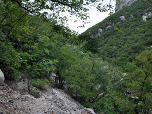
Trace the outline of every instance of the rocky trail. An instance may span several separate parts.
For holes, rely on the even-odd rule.
[[[84,107],[78,102],[73,99],[67,94],[62,90],[60,89],[49,87],[48,88],[45,92],[43,92],[40,98],[35,98],[29,94],[23,95],[18,91],[12,90],[5,82],[4,84],[0,86],[0,114],[95,114],[93,110]]]

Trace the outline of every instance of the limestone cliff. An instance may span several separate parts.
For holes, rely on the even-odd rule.
[[[116,2],[115,12],[117,12],[122,9],[122,8],[130,5],[134,2],[138,0],[119,0],[117,1]]]

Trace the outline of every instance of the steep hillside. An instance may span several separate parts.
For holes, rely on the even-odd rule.
[[[151,45],[152,45],[152,34],[151,29],[152,31],[152,25],[151,10],[147,5],[140,1],[136,1],[131,5],[127,7],[124,8],[118,12],[106,18],[106,19],[92,27],[88,29],[85,33],[90,33],[93,37],[97,37],[99,41],[100,49],[100,56],[104,59],[102,60],[107,60],[117,66],[121,66],[124,70],[126,70],[126,66],[128,62],[132,62],[138,54],[145,50]]]

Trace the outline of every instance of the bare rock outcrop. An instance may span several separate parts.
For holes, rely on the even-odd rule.
[[[117,12],[122,9],[122,8],[130,5],[134,2],[138,0],[119,0],[117,1],[116,2],[115,12]]]
[[[0,68],[0,85],[3,85],[5,79],[4,76],[3,72],[2,72]]]
[[[125,19],[126,21],[125,16],[120,16],[120,19],[123,21],[125,21]]]
[[[143,20],[146,21],[148,20],[146,19],[152,16],[152,13],[150,11],[149,13],[145,13],[142,17]]]

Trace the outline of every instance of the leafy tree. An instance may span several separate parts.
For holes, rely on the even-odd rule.
[[[152,102],[151,98],[152,94],[151,90],[152,86],[151,84],[152,78],[152,71],[151,73],[152,63],[151,65],[152,61],[151,62],[152,58],[152,50],[148,51],[146,51],[142,52],[138,57],[137,55],[136,59],[138,63],[139,68],[132,72],[132,75],[129,75],[128,80],[128,89],[131,94],[130,97],[134,98],[133,99],[133,103],[136,105],[135,110],[136,113],[150,113],[150,110],[152,106]]]
[[[86,20],[89,17],[87,11],[89,11],[89,6],[93,4],[94,4],[94,6],[98,11],[103,12],[107,11],[108,8],[112,8],[112,6],[108,4],[106,5],[102,5],[103,0],[102,1],[102,2],[98,0],[93,0],[95,1],[89,0],[85,1],[81,0],[63,0],[65,1],[57,0],[49,0],[51,1],[45,0],[36,0],[32,1],[28,0],[2,0],[5,4],[9,2],[10,2],[16,5],[26,12],[32,13],[33,14],[46,16],[48,13],[45,11],[43,14],[39,12],[43,10],[43,9],[50,10],[52,12],[50,16],[49,17],[53,20],[60,19],[58,20],[63,21],[68,20],[68,17],[64,16],[64,17],[59,16],[60,13],[63,12],[67,12],[71,15],[75,15],[78,18],[82,20]],[[85,21],[82,22],[86,23]]]
[[[113,89],[113,87],[111,82],[110,79],[108,85],[106,89],[107,92],[105,96],[103,101],[104,103],[103,104],[104,106],[102,111],[101,110],[101,114],[103,111],[103,113],[108,114],[106,113],[111,114],[116,114],[115,107],[114,108],[115,103],[114,98],[116,94],[116,93]]]
[[[92,65],[93,65],[91,61],[86,57],[81,58],[83,59],[78,60],[75,62],[71,64],[70,68],[65,71],[64,75],[65,79],[65,83],[68,87],[69,91],[70,94],[77,99],[84,101],[86,101],[84,100],[90,101],[95,94],[91,90],[93,89],[94,85],[94,77],[92,73],[91,74],[92,70]]]
[[[0,58],[0,67],[7,77],[4,78],[9,79],[11,79],[16,78],[15,75],[11,75],[18,72],[14,72],[18,70],[15,70],[19,68],[21,64],[20,63],[20,57],[17,52],[12,45],[10,41],[9,43],[6,39],[6,37],[1,31],[0,29],[0,39],[1,37],[0,42],[0,49],[1,47],[0,53],[1,57]]]
[[[95,54],[96,53],[100,52],[99,51],[99,45],[97,37],[92,38],[90,34],[84,34],[86,33],[79,35],[78,38],[78,42],[80,43],[85,42],[84,48],[86,51],[90,51]]]
[[[9,39],[11,38],[11,40],[15,40],[14,39],[10,37],[10,33],[12,37],[13,34],[13,36],[16,35],[17,31],[16,28],[17,30],[17,26],[22,25],[24,25],[26,22],[28,13],[27,12],[23,12],[19,6],[15,4],[14,4],[10,1],[6,1],[8,2],[4,4],[3,2],[0,6],[1,11],[0,12],[1,17],[0,20],[0,24],[1,30],[6,36],[7,34],[6,38]]]

